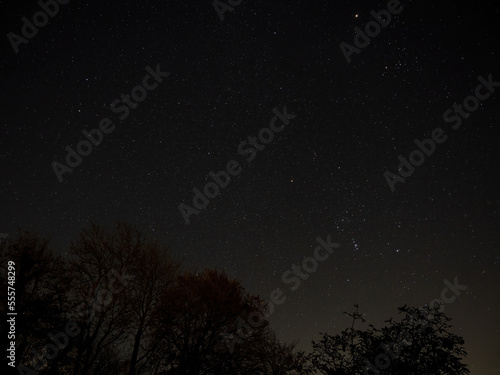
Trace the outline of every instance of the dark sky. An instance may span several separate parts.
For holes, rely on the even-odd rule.
[[[343,313],[357,303],[368,321],[379,326],[403,304],[421,306],[440,296],[446,280],[468,286],[453,303],[446,305],[446,314],[453,318],[454,332],[464,337],[472,375],[500,374],[500,280],[498,167],[499,87],[478,89],[484,100],[469,98],[467,106],[476,106],[455,130],[442,114],[475,94],[479,76],[499,83],[498,31],[499,2],[401,1],[402,10],[367,45],[351,55],[348,63],[339,45],[343,42],[354,46],[355,26],[363,29],[373,18],[369,11],[387,9],[387,1],[282,1],[244,0],[220,19],[211,1],[70,1],[15,52],[6,34],[21,34],[22,16],[30,20],[41,7],[33,0],[24,3],[0,1],[2,20],[0,176],[0,232],[15,236],[18,228],[37,231],[51,238],[56,250],[63,254],[82,229],[94,222],[110,227],[119,221],[135,224],[169,244],[188,268],[218,267],[241,281],[250,292],[266,297],[279,286],[287,298],[269,319],[282,340],[300,339],[299,346],[308,351],[311,339],[320,340],[319,332],[338,333],[350,323]],[[233,159],[242,169],[187,225],[178,207],[182,203],[193,207],[193,189],[201,189]],[[326,238],[341,244],[294,292],[282,279],[283,273],[313,254],[317,237]],[[447,137],[403,182],[395,182],[393,193],[383,173],[398,174],[399,154],[406,159],[417,147],[414,141],[430,138],[435,128],[441,128]],[[65,163],[67,145],[74,148],[106,117],[115,128],[59,182],[51,163]],[[282,108],[295,116],[267,145],[257,140],[259,149],[250,163],[238,150],[241,143],[255,137]],[[120,120],[121,98],[143,82],[148,67],[170,73]]]

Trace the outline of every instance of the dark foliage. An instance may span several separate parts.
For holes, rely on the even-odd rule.
[[[245,291],[241,283],[216,270],[208,269],[198,273],[182,270],[180,263],[171,256],[168,248],[129,225],[120,224],[109,232],[98,226],[87,227],[72,245],[69,261],[53,254],[48,241],[35,234],[21,233],[17,239],[0,243],[1,281],[2,297],[7,291],[7,260],[13,260],[16,265],[16,310],[23,313],[17,317],[16,333],[17,357],[21,374],[53,374],[92,375],[106,374],[129,375],[151,374],[164,375],[281,375],[313,374],[338,375],[381,374],[437,374],[467,375],[469,371],[462,361],[466,355],[462,338],[450,332],[450,319],[437,310],[404,306],[398,310],[403,315],[401,321],[387,320],[387,326],[379,329],[370,324],[363,330],[355,328],[356,323],[366,323],[358,308],[351,314],[353,325],[336,335],[324,334],[320,342],[314,342],[311,355],[296,351],[296,343],[287,344],[279,341],[266,319],[269,315],[267,302]],[[1,337],[7,337],[7,325],[1,325]],[[5,303],[0,308],[3,315],[7,312]],[[56,353],[46,345],[57,347]]]

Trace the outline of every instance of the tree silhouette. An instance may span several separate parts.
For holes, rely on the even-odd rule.
[[[248,293],[239,282],[216,270],[207,269],[201,272],[181,271],[181,264],[173,258],[168,248],[130,225],[119,224],[109,232],[96,225],[83,230],[77,240],[71,244],[71,260],[54,255],[47,241],[36,234],[20,233],[17,239],[0,242],[0,287],[6,298],[8,260],[16,263],[16,310],[20,313],[16,320],[16,351],[20,374],[106,375],[294,375],[324,374],[328,375],[435,374],[467,375],[469,371],[462,361],[466,355],[462,338],[450,332],[450,319],[436,308],[399,307],[400,321],[389,319],[386,326],[379,329],[370,324],[363,329],[354,326],[366,323],[356,304],[354,313],[345,313],[352,318],[352,325],[337,335],[324,334],[319,342],[313,342],[313,352],[308,355],[296,350],[296,343],[282,343],[269,326],[270,304],[259,297]],[[1,334],[6,339],[8,325],[1,325]],[[8,304],[0,304],[0,312],[6,313]],[[78,329],[69,336],[68,325]]]
[[[266,328],[261,345],[256,346],[257,350],[254,354],[255,358],[259,359],[261,369],[259,373],[263,374],[272,375],[306,374],[310,373],[307,363],[307,356],[302,352],[296,352],[295,350],[297,343],[293,342],[289,344],[284,343],[279,340],[273,330]]]
[[[129,370],[128,374],[133,375],[151,369],[152,355],[158,348],[160,340],[155,333],[158,324],[154,314],[159,297],[167,290],[172,287],[180,272],[180,264],[171,257],[169,249],[165,246],[160,244],[157,240],[147,239],[142,245],[133,251],[132,258],[127,270],[133,277],[124,291],[124,298],[132,313],[131,334],[132,352],[130,356]],[[122,230],[132,230],[125,226]]]
[[[264,301],[258,297],[247,294],[240,283],[215,270],[206,270],[199,274],[187,272],[179,277],[174,288],[166,291],[162,296],[158,311],[160,326],[158,333],[162,339],[162,373],[192,375],[215,373],[220,374],[240,374],[249,373],[258,368],[259,363],[250,354],[254,351],[256,343],[261,343],[264,330],[269,324],[263,316],[266,314]],[[261,320],[258,325],[250,326],[245,320],[250,314]],[[241,335],[246,339],[233,345],[227,335]]]
[[[313,351],[309,357],[312,367],[323,374],[332,375],[377,374],[406,374],[410,375],[425,374],[443,374],[464,375],[470,373],[466,365],[461,362],[467,354],[463,348],[464,340],[460,337],[447,330],[452,327],[449,323],[451,319],[437,309],[426,306],[418,309],[413,307],[403,306],[398,309],[404,316],[400,322],[395,322],[392,318],[386,321],[388,325],[379,330],[370,324],[366,330],[353,329],[357,320],[365,321],[356,304],[356,311],[349,315],[354,319],[351,327],[334,336],[323,334],[322,340],[317,343],[313,341]]]
[[[60,329],[61,321],[63,321],[64,312],[67,308],[66,296],[68,281],[64,259],[55,255],[49,246],[49,241],[36,234],[21,231],[16,239],[0,242],[0,286],[3,300],[7,301],[8,261],[15,261],[15,311],[19,313],[16,317],[16,362],[27,366],[43,368],[45,364],[38,362],[38,356],[49,340],[48,334]],[[0,331],[4,341],[7,337],[7,325],[2,324]],[[7,303],[1,303],[0,311],[4,317],[7,312]],[[1,363],[5,365],[4,358]]]
[[[75,298],[76,311],[80,313],[78,317],[82,327],[82,331],[75,357],[74,375],[102,371],[111,365],[130,375],[135,375],[142,368],[147,369],[150,358],[158,343],[154,334],[156,323],[153,318],[154,309],[159,297],[174,281],[179,271],[180,264],[172,259],[167,248],[155,240],[148,238],[137,229],[125,224],[118,224],[112,232],[108,233],[98,226],[93,226],[83,231],[78,241],[72,245],[72,252],[77,258],[70,266],[75,276],[72,288]]]
[[[123,294],[112,292],[116,290],[121,292],[125,288],[116,281],[116,275],[125,272],[126,258],[126,252],[138,244],[131,239],[124,238],[117,232],[109,234],[98,226],[93,226],[82,232],[78,240],[71,247],[71,253],[74,258],[70,267],[73,277],[72,283],[73,309],[72,319],[78,322],[81,329],[76,348],[71,354],[74,362],[73,375],[87,374],[96,368],[96,364],[100,359],[101,354],[105,351],[109,352],[113,346],[125,344],[127,327],[131,324],[131,314],[123,298]]]

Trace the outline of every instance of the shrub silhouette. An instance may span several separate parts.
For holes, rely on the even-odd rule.
[[[355,305],[356,309],[353,313],[347,314],[353,318],[352,326],[334,336],[324,333],[321,341],[313,343],[313,351],[309,356],[311,368],[322,374],[333,375],[355,375],[363,374],[367,375],[380,374],[388,375],[405,374],[409,375],[436,374],[443,374],[464,375],[470,372],[462,361],[467,354],[463,347],[465,340],[449,331],[451,318],[440,312],[427,306],[419,308],[404,306],[397,309],[404,315],[400,322],[396,322],[392,318],[386,321],[388,325],[379,330],[369,323],[367,330],[354,329],[354,325],[358,320],[365,323],[363,316],[358,310],[358,305]]]

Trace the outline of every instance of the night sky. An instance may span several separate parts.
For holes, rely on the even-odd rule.
[[[95,222],[109,228],[119,221],[131,223],[168,244],[188,269],[219,268],[242,282],[248,291],[268,299],[271,291],[279,287],[287,298],[269,320],[283,341],[299,340],[299,348],[307,351],[320,332],[338,333],[351,323],[344,313],[358,303],[368,322],[380,326],[404,304],[420,307],[441,296],[445,279],[468,287],[444,310],[453,320],[453,332],[463,337],[472,375],[500,375],[500,262],[499,241],[500,215],[498,146],[500,65],[497,35],[500,10],[499,2],[402,1],[388,24],[365,46],[349,54],[350,64],[340,46],[344,42],[355,48],[355,26],[364,31],[367,23],[375,19],[369,12],[388,9],[387,1],[282,1],[244,0],[220,18],[211,1],[69,1],[30,39],[14,48],[7,35],[12,32],[22,37],[23,16],[31,21],[40,8],[35,0],[20,2],[0,1],[2,20],[0,178],[0,232],[15,238],[18,229],[36,231],[48,237],[58,253],[64,254],[83,228]],[[319,238],[328,239],[341,245],[293,292],[281,275],[313,254]],[[178,205],[193,206],[194,191],[213,181],[208,172],[226,171],[227,163],[240,172],[186,222]],[[67,145],[76,150],[84,132],[100,127],[108,131],[82,162],[58,178],[52,162],[66,164]],[[437,127],[443,130],[434,150],[403,182],[398,173],[399,155],[406,159],[418,148],[414,140],[429,139]],[[472,94],[484,99],[468,98],[463,119],[452,110]],[[271,120],[286,107],[289,119]],[[387,171],[392,173],[393,192],[386,178]],[[132,92],[140,100],[125,99]],[[451,122],[442,119],[447,109]],[[140,84],[152,88],[132,90]],[[266,130],[272,123],[277,132]]]

